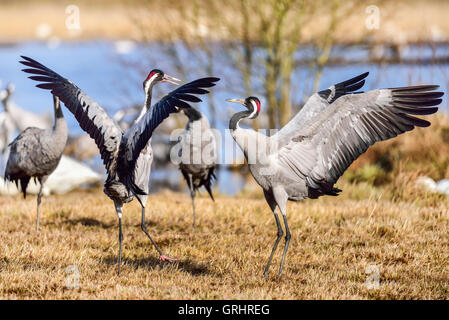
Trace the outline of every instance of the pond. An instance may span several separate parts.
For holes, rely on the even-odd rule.
[[[16,88],[12,101],[21,107],[37,113],[52,112],[52,101],[48,92],[35,88],[35,84],[20,70],[24,67],[18,63],[21,55],[31,56],[74,82],[111,114],[122,108],[143,103],[144,95],[142,88],[142,80],[152,68],[159,68],[176,77],[180,77],[174,62],[167,49],[175,49],[184,65],[185,82],[206,75],[203,70],[204,58],[201,52],[191,52],[180,43],[171,48],[159,43],[137,43],[126,41],[117,42],[104,40],[96,41],[62,42],[28,42],[0,45],[0,78],[4,83],[13,82]],[[363,89],[369,89],[427,83],[442,85],[442,90],[447,94],[449,68],[447,64],[431,64],[421,65],[399,64],[380,65],[365,63],[344,65],[331,65],[324,69],[320,88],[324,88],[367,71],[371,72]],[[230,116],[234,110],[224,100],[228,98],[243,97],[240,75],[221,52],[223,48],[220,43],[211,44],[211,49],[216,57],[214,75],[223,79],[214,89],[214,100],[218,114],[216,126],[221,132],[227,128]],[[310,94],[314,71],[305,65],[297,68],[293,75],[293,101],[297,104]],[[218,188],[221,193],[232,194],[239,192],[245,183],[240,174],[221,169],[218,175]],[[332,52],[333,56],[347,59],[368,57],[371,53],[366,47],[336,47]],[[414,46],[403,49],[404,57],[419,57],[424,55],[443,56],[449,52],[447,45],[433,50]],[[153,180],[169,180],[175,184],[182,178],[176,169],[165,170],[161,169],[153,171]],[[71,134],[82,133],[74,117],[69,112],[65,112]],[[309,46],[297,51],[297,59],[310,58],[313,51]],[[156,99],[173,88],[168,85],[161,85],[154,96]],[[199,104],[200,109],[208,118],[210,115],[207,103]],[[443,112],[449,111],[445,100],[439,109]],[[254,95],[262,96],[264,91],[256,87]],[[95,167],[102,167],[99,157],[95,161]],[[256,51],[256,58],[261,59],[263,53]],[[260,76],[262,70],[255,70],[256,76]],[[223,147],[229,148],[231,142],[226,142]],[[263,112],[264,99],[261,99]]]

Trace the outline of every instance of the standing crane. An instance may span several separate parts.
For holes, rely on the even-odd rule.
[[[122,210],[123,204],[132,201],[135,196],[140,203],[140,196],[146,196],[145,191],[141,187],[149,183],[141,178],[147,170],[146,167],[148,163],[140,156],[158,125],[172,113],[176,113],[181,109],[191,108],[188,102],[202,102],[195,94],[209,93],[204,88],[212,87],[220,79],[211,77],[199,79],[186,84],[172,91],[160,100],[157,104],[150,106],[151,88],[151,79],[161,76],[150,73],[143,83],[143,87],[146,95],[145,104],[147,112],[142,112],[137,122],[124,133],[116,122],[91,98],[74,84],[38,62],[30,58],[22,56],[24,60],[20,62],[28,67],[22,71],[32,74],[29,78],[40,82],[37,87],[49,90],[55,95],[59,97],[65,105],[74,115],[83,130],[87,132],[95,141],[98,147],[108,175],[104,185],[104,192],[114,203],[119,225],[118,275],[120,272],[123,235],[122,230]],[[142,210],[141,228],[158,252],[161,261],[171,261],[175,260],[164,255],[146,229],[145,220],[145,210]]]
[[[43,184],[51,173],[55,170],[59,163],[67,140],[68,130],[66,122],[64,118],[58,97],[54,95],[54,126],[50,129],[42,129],[34,127],[30,127],[21,132],[10,144],[10,154],[6,165],[5,176],[6,180],[13,181],[18,188],[18,181],[25,199],[27,186],[31,178],[37,179],[40,184],[39,192],[37,198],[37,209],[36,230],[39,231],[39,224],[40,208]]]
[[[0,113],[0,154],[5,154],[9,144],[12,139],[15,129],[13,122],[9,113],[5,110]],[[11,91],[11,83],[4,89],[0,90],[0,100],[6,108],[10,95]],[[2,82],[0,81],[0,87]]]
[[[7,145],[2,148],[4,144],[3,141],[11,142],[11,137],[15,130],[22,131],[29,127],[34,126],[43,129],[52,127],[52,119],[46,115],[40,115],[26,110],[16,105],[10,101],[10,97],[14,92],[15,88],[13,84],[9,83],[5,89],[0,91],[0,100],[2,103],[5,111],[0,114],[0,153],[4,153]],[[81,161],[88,159],[91,159],[99,152],[95,144],[91,138],[85,134],[82,134],[77,136],[69,136],[67,142],[64,154],[72,156]]]
[[[182,110],[188,118],[188,122],[186,128],[181,137],[181,157],[179,167],[184,177],[189,188],[192,203],[193,217],[193,228],[196,229],[196,222],[195,205],[194,201],[197,190],[203,185],[214,202],[214,199],[211,188],[213,179],[216,179],[214,172],[216,166],[217,154],[217,148],[214,134],[210,129],[209,121],[202,113],[193,108]]]
[[[411,115],[428,115],[437,112],[443,92],[433,92],[440,86],[434,85],[426,85],[374,90],[364,93],[355,91],[361,88],[368,73],[334,85],[311,96],[301,111],[273,136],[269,137],[253,130],[240,128],[238,123],[245,118],[254,119],[259,115],[261,104],[257,97],[249,97],[245,99],[228,99],[228,101],[242,104],[248,110],[239,112],[233,115],[229,125],[234,139],[243,151],[247,160],[250,172],[263,190],[265,198],[274,215],[278,231],[276,239],[264,271],[266,275],[283,232],[276,210],[278,207],[282,215],[286,234],[284,248],[278,274],[280,278],[291,235],[288,227],[286,207],[288,200],[299,201],[308,198],[314,199],[324,195],[337,196],[340,190],[334,186],[338,179],[351,164],[375,142],[387,140],[416,127],[427,127],[431,123]]]

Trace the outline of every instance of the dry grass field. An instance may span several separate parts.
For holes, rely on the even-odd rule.
[[[28,0],[22,1],[0,0],[0,41],[13,41],[38,39],[37,30],[40,25],[45,24],[51,28],[51,35],[65,40],[94,39],[102,38],[113,39],[143,39],[139,25],[145,22],[147,40],[165,40],[178,35],[172,31],[178,29],[189,30],[193,28],[179,13],[180,7],[192,10],[194,6],[207,9],[211,2],[207,0],[192,1],[188,0],[102,0],[98,1],[79,0],[75,2],[68,0],[59,1],[43,0]],[[361,0],[362,5],[337,26],[335,37],[340,42],[360,42],[367,36],[372,40],[380,42],[431,41],[443,35],[446,39],[449,32],[449,23],[447,16],[449,2],[442,0],[384,0],[365,3]],[[322,33],[329,20],[329,15],[318,11],[303,28],[302,41],[309,42]],[[66,27],[66,20],[70,15],[66,12],[67,6],[75,4],[79,7],[81,32],[69,32]],[[381,20],[379,29],[369,33],[365,26],[367,15],[366,8],[373,4],[379,7]],[[240,1],[232,1],[228,0],[221,13],[232,20],[239,16],[234,10],[240,10]],[[216,24],[216,17],[207,13],[202,15],[202,23],[212,26]],[[224,40],[236,34],[224,35],[211,28],[208,37]]]
[[[187,194],[164,192],[150,197],[147,213],[147,223],[150,231],[167,255],[180,258],[176,263],[159,263],[156,252],[140,228],[140,210],[136,201],[124,207],[124,263],[121,275],[117,276],[116,256],[118,247],[117,222],[112,202],[98,189],[75,192],[68,195],[46,197],[43,201],[40,234],[35,232],[35,195],[24,200],[18,197],[0,197],[0,297],[4,299],[353,299],[449,299],[449,203],[445,197],[423,194],[409,201],[389,201],[384,195],[382,190],[344,183],[342,197],[328,197],[296,203],[290,203],[288,209],[292,238],[282,280],[276,277],[280,260],[281,250],[276,255],[268,277],[263,277],[262,272],[276,233],[274,219],[262,197],[234,197],[218,196],[215,203],[203,196],[197,199],[199,223],[197,231],[193,232],[190,199]],[[374,265],[379,269],[379,287],[368,289],[366,282]],[[79,271],[79,288],[69,289],[73,275],[69,266],[76,266]]]

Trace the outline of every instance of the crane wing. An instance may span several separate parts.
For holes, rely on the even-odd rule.
[[[21,56],[25,60],[19,62],[26,66],[31,68],[21,70],[27,73],[33,74],[30,79],[41,82],[35,86],[44,89],[51,90],[51,93],[57,96],[74,115],[83,130],[87,132],[91,138],[93,138],[100,151],[101,158],[108,172],[112,170],[117,156],[122,134],[121,129],[96,102],[69,80],[64,78],[50,69],[29,57]]]
[[[130,173],[134,174],[136,162],[140,153],[151,137],[153,132],[163,120],[167,118],[172,113],[178,112],[180,108],[192,108],[188,102],[199,102],[203,101],[193,94],[205,94],[210,92],[204,89],[214,86],[215,82],[219,81],[219,78],[209,77],[196,80],[186,84],[172,91],[161,99],[158,103],[154,105],[146,112],[144,116],[127,131],[123,137],[122,144],[126,144],[121,149],[120,159],[124,161],[124,165],[119,168],[119,177],[137,194],[142,194],[142,192],[133,182],[135,177],[130,177]]]
[[[307,126],[310,120],[311,120],[337,99],[342,96],[348,94],[353,93],[362,88],[365,83],[364,79],[369,75],[369,71],[358,76],[333,85],[327,89],[317,92],[310,97],[300,111],[280,130],[275,134],[272,137],[277,140],[278,146],[280,148],[289,142],[290,138],[296,134],[300,128]]]
[[[360,94],[346,95],[338,99],[320,114],[311,120],[309,124],[290,139],[289,143],[280,149],[277,154],[281,169],[292,180],[305,179],[308,187],[318,194],[336,194],[333,185],[349,166],[357,158],[376,142],[392,138],[404,132],[412,130],[415,126],[426,127],[430,125],[428,121],[412,116],[433,114],[439,109],[435,106],[441,103],[443,92],[434,92],[439,86],[426,85],[420,86],[376,90]]]

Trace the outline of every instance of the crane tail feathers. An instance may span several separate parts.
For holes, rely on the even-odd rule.
[[[24,199],[26,199],[27,192],[26,191],[28,184],[30,180],[30,177],[24,177],[20,179],[20,182],[21,190],[23,194]],[[17,184],[17,181],[16,182]]]
[[[213,180],[216,180],[216,177],[214,172],[215,168],[213,166],[209,171],[206,181],[205,180],[204,185],[208,193],[213,201],[215,202],[215,200],[213,196],[212,190],[211,188]]]

